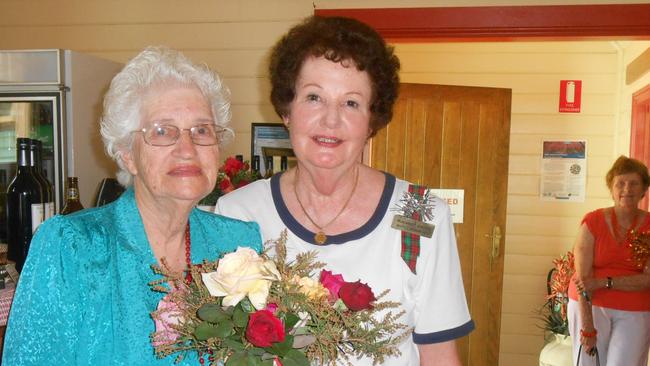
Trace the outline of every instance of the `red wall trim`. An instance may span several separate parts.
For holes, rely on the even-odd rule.
[[[650,4],[625,4],[621,5],[591,5],[462,7],[416,8],[335,9],[315,9],[315,14],[323,16],[344,16],[358,19],[372,26],[386,39],[392,41],[463,41],[524,40],[573,39],[650,39]]]

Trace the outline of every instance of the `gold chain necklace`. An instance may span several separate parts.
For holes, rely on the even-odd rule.
[[[298,203],[303,212],[308,219],[319,231],[315,234],[314,239],[316,243],[320,245],[324,244],[327,240],[327,236],[323,230],[333,223],[343,212],[346,208],[350,201],[356,189],[358,183],[359,173],[359,169],[356,170],[354,185],[352,190],[349,196],[345,202],[343,206],[336,216],[332,219],[326,224],[322,226],[318,225],[311,217],[307,212],[302,203],[297,192],[298,167],[296,170],[296,174],[294,180],[294,193],[296,197]]]

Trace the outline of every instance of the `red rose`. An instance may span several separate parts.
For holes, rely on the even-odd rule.
[[[233,157],[230,157],[226,159],[226,160],[223,167],[223,171],[230,177],[232,177],[238,173],[239,171],[243,169],[244,165],[244,163],[240,161]]]
[[[219,183],[219,187],[222,192],[227,193],[228,193],[235,189],[234,188],[230,180],[226,177]]]
[[[342,285],[339,291],[339,297],[350,310],[357,311],[370,308],[373,306],[370,304],[376,300],[375,296],[369,286],[358,281],[356,282],[347,282]]]
[[[250,315],[248,326],[246,330],[246,337],[249,342],[258,347],[270,347],[274,343],[284,341],[285,337],[284,327],[280,319],[276,318],[270,310],[260,310]]]

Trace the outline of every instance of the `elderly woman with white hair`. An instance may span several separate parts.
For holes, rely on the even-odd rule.
[[[195,206],[215,185],[219,162],[219,145],[230,132],[226,126],[230,115],[228,93],[220,78],[205,67],[195,65],[178,52],[163,48],[148,48],[131,60],[113,80],[105,98],[101,131],[108,154],[115,159],[120,168],[118,180],[128,188],[118,200],[106,206],[85,210],[66,216],[57,216],[41,225],[33,240],[12,307],[7,330],[3,361],[4,365],[150,365],[173,364],[173,358],[157,359],[149,339],[155,325],[149,314],[156,307],[164,294],[150,290],[148,283],[161,278],[150,269],[151,264],[165,262],[169,268],[181,273],[193,262],[216,258],[243,245],[261,251],[261,238],[257,224],[244,222],[197,210]],[[187,359],[187,363],[198,364],[197,360]]]

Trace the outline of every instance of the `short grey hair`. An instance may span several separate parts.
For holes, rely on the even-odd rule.
[[[231,139],[234,134],[227,126],[231,118],[230,103],[230,91],[223,83],[221,77],[206,66],[195,64],[180,52],[164,47],[148,47],[128,62],[122,70],[114,77],[104,98],[103,107],[103,115],[101,119],[101,133],[107,154],[116,162],[119,168],[117,179],[123,186],[131,186],[133,178],[125,166],[121,156],[122,151],[131,151],[133,142],[133,135],[131,131],[137,130],[140,126],[140,114],[143,97],[152,88],[168,82],[194,86],[198,88],[205,97],[211,107],[212,113],[217,125],[227,129],[224,139],[220,140],[220,145]]]

